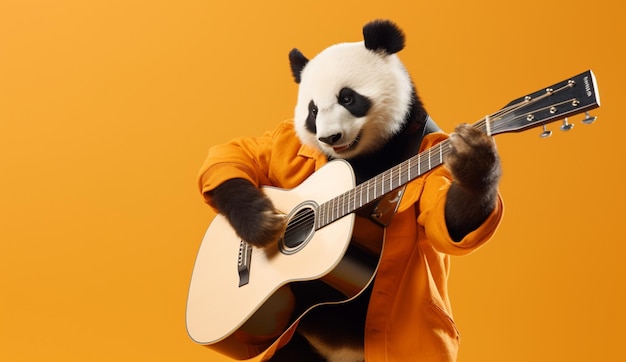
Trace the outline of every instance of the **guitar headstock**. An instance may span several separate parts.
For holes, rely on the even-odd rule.
[[[534,127],[544,126],[542,137],[549,136],[550,132],[545,130],[545,125],[558,120],[564,119],[563,130],[569,130],[573,125],[567,122],[567,117],[600,107],[599,95],[595,77],[592,70],[580,74],[525,96],[512,101],[499,111],[489,117],[489,128],[492,135],[509,132],[520,132]],[[591,123],[596,119],[587,113],[584,123]]]

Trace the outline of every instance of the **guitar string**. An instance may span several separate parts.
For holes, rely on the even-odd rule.
[[[449,141],[446,139],[428,150],[416,155],[392,168],[344,193],[320,205],[314,216],[314,226],[316,230],[356,210],[357,198],[360,198],[359,208],[393,190],[393,183],[396,179],[399,188],[403,185],[442,164],[444,159],[449,153]],[[489,116],[492,133],[499,133],[503,130],[507,130],[508,126],[524,118],[526,114],[517,116],[505,121],[501,118],[572,86],[573,84],[569,83],[556,90],[549,91],[535,98],[525,98],[521,101],[506,107]],[[472,125],[475,128],[485,132],[487,116]],[[543,111],[552,107],[573,102],[576,99],[569,99],[556,104],[535,110],[533,112]],[[292,221],[299,230],[307,225],[301,226],[297,225],[306,221],[299,217]],[[364,192],[372,191],[373,197],[366,197],[366,203],[362,202]],[[416,169],[425,170],[424,172],[415,172],[415,176],[409,180],[407,175]],[[340,211],[335,207],[330,207],[334,203],[348,209]],[[432,167],[432,153],[439,157]],[[392,186],[385,192],[385,183]],[[407,182],[402,182],[403,176],[407,177]],[[426,160],[419,160],[423,154]],[[344,202],[338,202],[340,198],[344,198]],[[403,167],[407,170],[401,173]],[[393,176],[394,170],[398,176]]]
[[[450,148],[448,138],[430,149],[412,157],[404,162],[389,170],[326,202],[315,209],[311,209],[294,219],[287,225],[287,229],[299,231],[310,230],[309,224],[313,224],[313,229],[316,230],[356,210],[357,198],[360,207],[393,190],[393,183],[396,178],[399,187],[426,173],[442,164],[445,157],[449,154]],[[497,134],[507,130],[509,125],[525,118],[527,114],[519,115],[508,120],[501,119],[514,112],[539,101],[566,88],[571,87],[575,84],[571,81],[564,86],[556,90],[546,89],[546,93],[534,98],[525,97],[522,101],[504,108],[487,117],[480,120],[471,126],[485,132],[487,119],[489,119],[492,134]],[[545,110],[555,106],[578,101],[573,98],[554,105],[542,108],[533,112]],[[375,190],[384,190],[385,182],[390,184],[390,191],[383,191],[377,196]],[[332,208],[331,204],[341,204],[344,210],[340,212]],[[435,162],[433,167],[431,157],[435,148],[434,154],[439,156],[439,161]],[[363,203],[363,191],[367,191],[366,202]],[[345,211],[345,205],[352,203],[352,207],[348,206],[348,212]],[[339,198],[344,198],[344,202],[338,203]],[[393,174],[397,167],[397,179]],[[535,121],[532,123],[546,123],[544,118],[543,122]],[[374,197],[369,196],[370,189],[373,193]],[[402,181],[402,176],[406,176],[406,181]],[[328,213],[327,209],[331,209],[329,216]],[[402,172],[403,165],[406,171]],[[422,154],[426,159],[422,160]],[[556,114],[554,118],[560,117]],[[414,175],[409,177],[413,171]],[[325,218],[326,222],[321,222]]]
[[[347,196],[348,212],[344,213],[338,213],[338,218],[328,217],[328,213],[332,211],[329,203],[320,204],[318,222],[316,222],[316,228],[320,228],[337,219],[355,210],[355,205],[362,206],[403,185],[442,164],[444,159],[450,152],[450,146],[447,139],[430,148],[430,155],[428,155],[429,151],[425,151],[420,154],[421,161],[417,162],[417,155],[411,158],[369,180],[367,184],[363,183],[344,194],[338,196],[338,198]],[[483,119],[475,124],[474,127],[479,129],[484,128],[485,120]],[[357,203],[357,199],[361,200],[364,193],[371,195],[365,198],[365,202],[361,201]],[[413,176],[410,181],[408,175],[410,172]],[[401,182],[404,177],[407,182]],[[400,172],[403,167],[405,172]],[[433,162],[433,156],[436,158]]]
[[[409,169],[414,169],[416,166],[409,166],[408,160],[383,173],[380,176],[380,182],[375,181],[383,187],[387,183],[394,183],[390,178],[401,180],[403,175],[405,177]],[[491,129],[497,131],[507,130],[510,124],[520,122],[518,121],[526,117],[526,115],[519,115],[508,120],[490,121]],[[449,152],[448,140],[445,140],[434,146],[431,150],[435,149],[433,153],[438,154],[440,159],[437,163],[440,163],[442,155],[446,156]],[[548,110],[553,107],[574,102],[576,99],[569,99],[558,103],[535,110],[537,112]],[[489,117],[491,118],[500,118],[521,107],[509,107],[512,109],[495,113]],[[482,130],[486,129],[486,117],[475,123],[472,127]],[[429,160],[420,162],[421,165],[432,162],[432,155]],[[397,167],[399,176],[393,176],[393,172]],[[404,172],[400,170],[404,167],[408,170]],[[434,167],[426,167],[427,171]],[[399,186],[403,185],[403,183],[399,181]],[[524,106],[528,104],[521,104]]]

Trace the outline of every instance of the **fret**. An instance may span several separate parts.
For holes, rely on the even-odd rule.
[[[402,163],[398,165],[397,170],[397,182],[398,186],[400,186],[402,178]]]
[[[356,198],[357,194],[355,193],[359,190],[355,189],[353,189],[349,191],[346,203],[347,209],[347,210],[346,214],[351,212],[356,209]]]
[[[345,203],[345,194],[341,194],[343,195],[339,195],[337,199],[338,203],[337,212],[337,218],[344,215],[346,214],[343,214]],[[340,209],[341,206],[341,211]]]
[[[397,174],[396,179],[398,184],[399,184],[401,176],[400,170],[401,170],[400,163],[400,165],[397,166],[399,167],[394,167],[395,170],[396,168]],[[391,188],[393,191],[393,181],[392,184],[392,188]]]
[[[420,175],[421,175],[421,153],[418,153],[418,170],[417,174]]]
[[[431,164],[431,148],[429,148],[428,151],[428,170],[431,170],[432,169]]]
[[[386,181],[385,183],[386,175],[390,172],[388,171],[384,171],[379,181],[380,188],[380,194],[384,194],[386,189]]]
[[[380,181],[379,195],[377,195],[377,198],[382,195],[386,192],[385,183],[385,178],[383,174],[383,178]],[[388,173],[387,171],[386,173]]]
[[[314,220],[315,227],[318,228],[321,226],[319,220],[320,219],[323,207],[321,204],[320,206],[317,213],[315,213]]]
[[[409,159],[409,167],[408,169],[409,173],[408,180],[412,179],[411,178],[411,160],[414,158],[412,157],[410,158]]]
[[[326,222],[327,224],[331,222],[330,217],[331,217],[332,207],[332,201],[334,200],[331,200],[330,205],[329,203],[328,208],[330,208],[330,210],[327,210],[326,218]]]
[[[376,189],[377,183],[375,179],[374,183],[374,187],[373,191],[374,199],[376,198]]]
[[[399,187],[402,182],[402,163],[398,166],[397,170],[398,172],[398,178],[397,176],[398,184]]]
[[[345,212],[344,211],[344,215],[351,212],[353,210],[352,208],[355,203],[354,192],[356,191],[354,190],[355,189],[351,190],[346,194],[346,198],[345,207],[347,208]]]
[[[443,163],[442,149],[441,145],[442,144],[438,145],[439,151],[439,164]]]
[[[374,179],[372,183],[373,185],[372,192],[372,196],[370,200],[367,201],[371,201],[375,199],[376,199],[378,184],[377,179]]]
[[[394,181],[398,181],[401,176],[398,167],[394,167],[393,169],[397,171],[395,176],[394,177],[391,182],[391,186],[390,191],[394,189],[393,184],[394,186]],[[399,181],[398,182],[399,184]]]
[[[337,206],[336,215],[336,219],[340,218],[340,217],[344,215],[341,213],[343,209],[343,199],[344,195],[343,194],[338,197],[337,198]]]
[[[336,218],[338,219],[344,216],[345,215],[344,211],[345,205],[345,198],[346,194],[344,193],[345,194],[340,195],[336,198],[337,200],[337,207]]]
[[[324,214],[325,204],[321,204],[323,205],[320,205],[318,215],[316,215],[316,218],[318,222],[318,226],[322,226],[320,225],[323,224],[323,220]]]

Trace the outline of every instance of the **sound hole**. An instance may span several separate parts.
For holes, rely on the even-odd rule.
[[[294,254],[303,248],[311,238],[314,232],[315,216],[315,204],[311,202],[302,204],[289,216],[289,220],[284,234],[279,244],[280,251],[285,254]]]

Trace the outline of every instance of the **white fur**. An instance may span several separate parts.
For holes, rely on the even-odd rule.
[[[400,130],[409,109],[412,98],[412,85],[411,80],[404,66],[395,54],[390,55],[383,52],[376,52],[366,49],[363,42],[338,44],[328,47],[307,63],[302,72],[295,114],[296,131],[302,143],[318,148],[333,158],[350,158],[365,152],[375,151],[390,137]],[[348,87],[372,100],[372,107],[365,117],[357,118],[337,102],[339,92],[343,87]],[[341,132],[346,137],[340,146],[353,144],[360,135],[358,144],[339,154],[330,146],[317,139]],[[311,99],[318,106],[317,125],[317,136],[306,129],[305,124],[308,114],[308,106]]]

